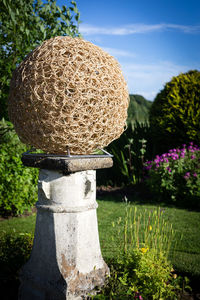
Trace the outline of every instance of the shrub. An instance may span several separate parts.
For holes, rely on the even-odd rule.
[[[21,156],[23,152],[27,151],[27,147],[19,141],[19,139],[15,132],[11,123],[3,120],[1,120],[0,123],[0,186],[0,215],[13,215],[22,214],[26,209],[30,209],[36,201],[37,197],[37,182],[38,170],[36,169],[24,167],[21,161]]]
[[[6,300],[13,299],[17,299],[18,290],[19,284],[19,272],[21,268],[29,258],[32,247],[33,241],[33,235],[26,233],[15,234],[14,232],[10,234],[1,234],[0,241],[0,281],[1,297]]]
[[[143,252],[137,249],[131,249],[133,250],[121,256],[121,260],[118,259],[116,263],[111,267],[111,276],[107,285],[103,290],[101,294],[93,299],[138,299],[142,300],[151,299],[176,299],[176,293],[178,289],[178,281],[175,281],[173,275],[171,266],[164,256],[156,256],[152,249],[145,252]]]
[[[161,153],[168,150],[171,147],[176,147],[184,143],[188,143],[192,141],[198,144],[200,141],[200,71],[194,70],[172,78],[172,80],[166,84],[162,91],[157,95],[150,109],[149,118],[153,133],[154,144],[156,145],[157,153]]]
[[[32,247],[33,241],[33,237],[31,234],[25,233],[21,233],[17,234],[13,232],[14,233],[6,234],[8,233],[1,235],[0,250],[0,263],[1,277],[3,281],[5,281],[18,278],[18,271],[27,260],[29,258]]]
[[[198,146],[194,146],[192,141],[188,147],[184,144],[182,148],[177,148],[169,150],[169,152],[161,155],[157,155],[153,161],[147,161],[145,164],[145,169],[147,170],[147,174],[146,183],[150,190],[157,200],[161,201],[174,202],[180,204],[185,205],[191,208],[194,207],[200,208],[200,149]]]

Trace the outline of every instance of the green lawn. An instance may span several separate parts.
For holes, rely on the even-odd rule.
[[[163,216],[167,222],[172,223],[178,240],[180,240],[180,236],[182,233],[183,237],[179,242],[172,260],[175,269],[183,273],[187,273],[192,276],[200,278],[200,212],[190,211],[185,209],[181,209],[173,207],[166,207],[165,205]],[[103,200],[98,200],[99,207],[98,210],[98,219],[100,240],[102,252],[105,260],[114,256],[118,246],[115,241],[112,241],[113,230],[112,221],[116,221],[120,216],[123,218],[125,214],[125,210],[126,204],[119,198],[108,197]],[[0,222],[0,234],[3,232],[14,232],[19,233],[24,232],[33,233],[34,230],[36,214],[30,215],[32,216],[24,217],[14,218]],[[156,205],[141,204],[138,202],[133,202],[129,205],[135,205],[139,213],[146,209],[151,210],[156,208]],[[131,201],[131,198],[127,200]]]

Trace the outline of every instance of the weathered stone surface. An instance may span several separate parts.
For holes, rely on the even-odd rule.
[[[96,171],[92,170],[78,172],[63,176],[62,172],[41,169],[38,182],[38,201],[36,205],[38,209],[35,232],[34,243],[30,259],[21,271],[21,284],[19,294],[19,300],[63,300],[86,299],[87,295],[93,293],[96,286],[102,286],[109,273],[109,270],[102,257],[99,243],[98,228],[96,212],[97,205],[96,200]]]
[[[32,167],[40,168],[41,169],[60,170],[65,174],[80,171],[92,170],[112,167],[113,165],[112,157],[106,156],[98,157],[78,157],[56,156],[44,154],[23,154],[22,157],[22,161],[25,166]]]

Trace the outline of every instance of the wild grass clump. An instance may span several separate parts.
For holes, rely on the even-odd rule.
[[[112,239],[116,240],[119,247],[116,259],[111,266],[111,275],[106,286],[100,294],[94,297],[94,299],[156,299],[178,299],[178,295],[181,290],[180,286],[183,281],[181,277],[176,274],[171,263],[170,264],[169,257],[174,249],[175,232],[171,224],[164,220],[163,216],[164,211],[159,208],[156,210],[146,210],[142,213],[138,212],[137,207],[126,206],[126,212],[124,220],[120,217],[116,222],[112,222],[113,230],[113,235]]]
[[[158,208],[149,210],[150,209],[146,209],[142,212],[139,212],[136,206],[127,206],[126,209],[125,219],[123,231],[122,233],[124,237],[123,246],[121,250],[125,253],[129,251],[133,248],[137,248],[143,252],[143,249],[154,249],[154,251],[158,256],[164,253],[167,259],[171,251],[174,252],[175,246],[173,243],[173,250],[172,248],[172,244],[175,239],[175,232],[172,225],[164,219],[165,209]],[[117,223],[120,225],[120,218]],[[117,233],[120,234],[120,229]]]

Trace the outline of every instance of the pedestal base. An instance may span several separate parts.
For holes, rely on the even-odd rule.
[[[44,170],[40,170],[38,185],[38,201],[36,205],[38,209],[34,241],[33,247],[30,259],[21,271],[21,284],[19,292],[19,300],[53,300],[86,299],[87,295],[94,292],[95,287],[103,285],[108,274],[109,270],[102,257],[100,248],[98,230],[96,211],[97,206],[96,199],[96,171],[91,170],[87,171],[78,172],[65,176],[57,171]]]

